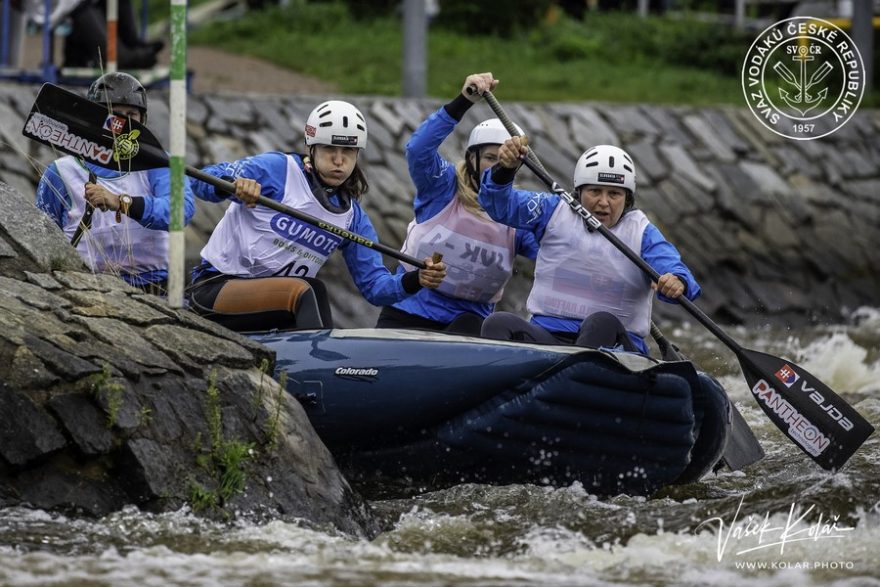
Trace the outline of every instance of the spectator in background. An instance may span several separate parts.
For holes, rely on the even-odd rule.
[[[82,0],[70,13],[72,30],[65,41],[64,52],[64,67],[100,67],[106,64],[107,51],[106,0]],[[153,67],[156,63],[158,54],[164,46],[163,41],[147,42],[139,36],[136,18],[131,0],[118,0],[118,21],[117,60],[119,69],[144,69]],[[77,2],[77,0],[61,0],[65,2]]]

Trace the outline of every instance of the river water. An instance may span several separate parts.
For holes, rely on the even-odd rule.
[[[665,585],[762,586],[801,585],[880,586],[880,441],[876,432],[840,472],[832,474],[817,467],[772,426],[751,397],[734,356],[700,326],[665,325],[666,334],[706,370],[718,377],[762,442],[768,457],[744,472],[712,474],[695,484],[667,489],[650,498],[622,496],[598,499],[577,484],[559,489],[516,484],[504,487],[465,485],[404,499],[371,501],[385,530],[372,541],[302,524],[275,522],[263,525],[206,521],[185,510],[156,516],[129,509],[98,520],[75,519],[41,511],[10,509],[0,511],[0,585],[167,585],[436,586]],[[858,309],[845,324],[792,330],[728,328],[728,332],[744,346],[792,359],[839,393],[880,429],[880,309]]]

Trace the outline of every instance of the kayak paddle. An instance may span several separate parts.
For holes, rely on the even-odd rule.
[[[50,83],[45,83],[41,88],[23,129],[24,136],[58,150],[111,170],[139,171],[169,166],[170,159],[156,137],[143,125],[131,119],[108,113],[105,107]],[[257,203],[312,225],[330,233],[422,269],[428,268],[424,262],[381,243],[329,223],[264,196],[259,196]],[[191,166],[185,166],[186,175],[209,184],[222,191],[234,194],[235,188],[233,183],[213,176]]]
[[[874,431],[874,427],[849,404],[817,378],[795,363],[772,355],[744,348],[719,327],[694,303],[683,296],[676,301],[736,355],[753,396],[769,419],[816,463],[826,470],[839,470]],[[546,185],[584,219],[588,226],[597,231],[656,283],[661,275],[606,227],[528,156],[523,161]],[[501,121],[509,120],[490,91],[486,91],[482,94]]]

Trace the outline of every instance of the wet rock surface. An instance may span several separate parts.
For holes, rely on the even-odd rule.
[[[21,505],[101,516],[133,504],[150,511],[176,510],[185,505],[209,516],[297,520],[354,534],[370,534],[375,527],[363,501],[351,489],[309,423],[300,405],[269,376],[275,356],[266,348],[184,310],[171,309],[162,299],[144,294],[115,277],[88,272],[59,230],[22,194],[0,182],[0,243],[13,254],[0,257],[0,506]]]

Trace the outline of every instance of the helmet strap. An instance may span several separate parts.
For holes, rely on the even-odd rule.
[[[351,206],[351,200],[347,191],[340,186],[335,187],[327,185],[322,179],[313,161],[315,161],[315,145],[309,146],[309,155],[303,158],[306,177],[313,195],[324,208],[334,213],[342,213],[347,211]],[[332,203],[328,198],[336,192],[342,202],[342,206],[338,206]]]
[[[465,156],[467,174],[471,181],[474,191],[479,191],[480,183],[479,165],[481,154],[481,150],[479,146],[475,146],[467,149]]]

